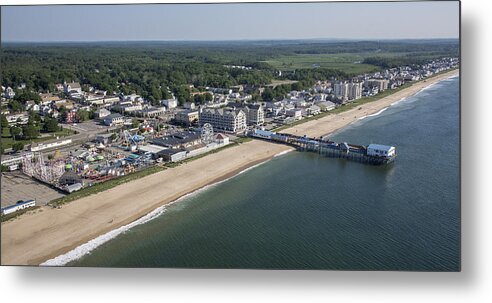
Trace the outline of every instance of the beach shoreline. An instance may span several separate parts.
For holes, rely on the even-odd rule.
[[[22,216],[14,220],[2,223],[1,265],[36,265],[64,254],[85,243],[118,228],[127,225],[164,206],[204,187],[229,179],[254,166],[266,161],[293,148],[286,146],[257,140],[253,140],[178,166],[116,187],[103,192],[74,201],[58,209],[44,208],[40,211]],[[414,84],[409,87],[375,101],[363,104],[347,111],[299,124],[283,131],[287,133],[312,136],[320,136],[332,133],[360,119],[376,113],[407,97],[411,96],[438,82],[458,75],[460,70],[454,70]]]

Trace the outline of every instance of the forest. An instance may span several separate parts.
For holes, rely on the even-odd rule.
[[[342,70],[326,68],[304,68],[279,75],[278,70],[266,62],[282,56],[327,54],[360,53],[369,54],[363,63],[373,65],[376,69],[420,62],[437,57],[459,55],[459,40],[355,41],[328,41],[294,40],[289,41],[173,42],[148,42],[66,43],[22,44],[7,43],[2,45],[1,54],[2,86],[15,88],[22,83],[26,83],[28,90],[39,92],[54,91],[54,84],[73,81],[79,81],[86,91],[90,86],[110,92],[127,94],[136,93],[153,102],[170,97],[171,91],[181,101],[191,101],[190,91],[195,88],[206,87],[228,87],[240,84],[256,87],[270,83],[274,79],[287,79],[299,81],[298,88],[307,87],[317,80],[348,77],[356,75]],[[227,65],[248,66],[252,69],[231,68]],[[384,53],[385,57],[378,57],[379,53]]]

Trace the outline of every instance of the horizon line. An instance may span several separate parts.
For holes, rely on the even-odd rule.
[[[28,40],[24,41],[20,40],[15,40],[1,41],[1,43],[94,43],[117,42],[242,42],[273,41],[350,41],[354,42],[369,41],[386,41],[419,40],[459,40],[461,37],[445,37],[423,38],[418,38],[412,37],[414,38],[257,38],[235,39],[163,39],[154,39],[132,40]]]

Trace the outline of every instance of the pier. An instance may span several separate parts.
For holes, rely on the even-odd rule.
[[[263,130],[255,129],[247,133],[247,136],[259,139],[285,144],[293,147],[301,151],[315,152],[327,157],[342,158],[347,160],[366,164],[377,165],[381,165],[390,163],[394,161],[396,157],[396,148],[392,146],[373,144],[366,146],[350,144],[345,142],[339,143],[330,140],[326,140],[322,137],[318,138],[312,138],[305,136],[298,136],[290,134],[277,133]]]

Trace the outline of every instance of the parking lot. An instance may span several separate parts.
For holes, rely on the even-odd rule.
[[[104,125],[97,123],[99,122],[93,121],[88,121],[86,122],[70,124],[62,124],[63,127],[66,128],[76,131],[80,133],[95,133],[107,131],[111,127]]]
[[[1,207],[3,207],[14,204],[20,200],[26,200],[35,199],[37,205],[43,205],[52,200],[64,196],[64,194],[50,187],[35,180],[19,171],[13,171],[15,172],[2,173],[1,180]]]

